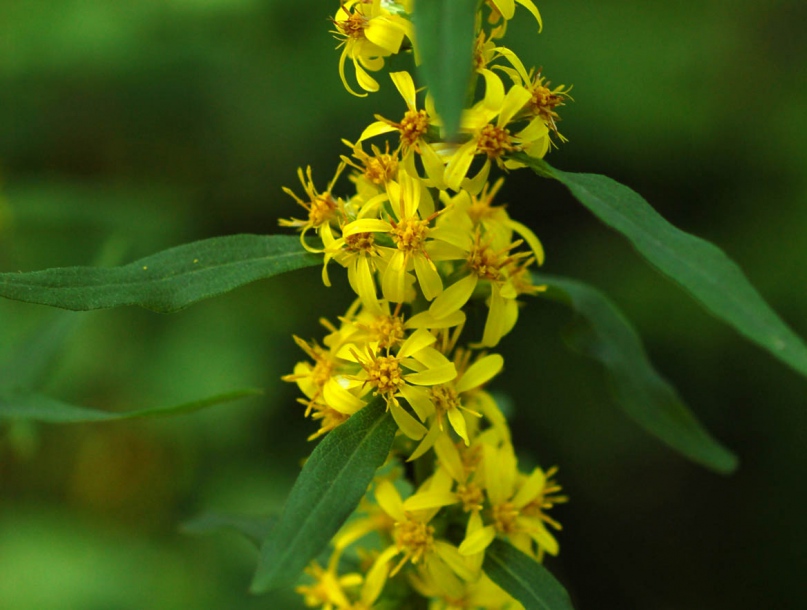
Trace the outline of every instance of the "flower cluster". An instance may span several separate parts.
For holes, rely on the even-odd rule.
[[[328,286],[334,264],[345,268],[356,299],[336,324],[324,320],[326,332],[321,342],[294,339],[308,357],[283,378],[299,386],[306,414],[320,423],[312,439],[330,432],[375,399],[384,401],[400,431],[392,452],[356,512],[333,541],[333,552],[325,568],[316,562],[308,568],[309,583],[298,588],[308,606],[358,610],[417,594],[431,600],[430,608],[516,608],[520,605],[485,576],[482,565],[486,548],[499,536],[538,560],[559,550],[551,530],[561,527],[547,512],[565,499],[554,479],[555,469],[520,471],[506,420],[493,396],[483,388],[504,368],[504,358],[491,351],[516,324],[522,297],[543,290],[532,282],[531,269],[543,263],[544,251],[536,235],[495,202],[504,180],[488,181],[493,165],[506,171],[524,166],[522,155],[539,158],[563,138],[557,130],[558,110],[569,98],[568,87],[551,87],[540,71],[527,70],[515,53],[499,44],[519,4],[542,26],[540,14],[531,0],[486,0],[479,10],[473,65],[478,100],[463,112],[459,137],[447,139],[431,96],[417,89],[409,71],[389,74],[404,103],[402,114],[392,118],[378,116],[348,148],[325,191],[315,188],[311,169],[298,172],[304,195],[285,189],[305,210],[304,218],[280,221],[282,225],[299,229],[304,248],[323,256],[322,280]],[[381,71],[388,56],[405,51],[419,57],[411,20],[412,0],[344,0],[332,20],[341,51],[338,71],[347,90],[355,94],[345,69],[349,59],[362,95],[378,90],[380,84],[369,73]],[[343,197],[333,194],[337,180],[347,171],[353,195]]]

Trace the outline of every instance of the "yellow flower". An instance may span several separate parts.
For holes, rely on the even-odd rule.
[[[394,575],[410,562],[415,565],[421,564],[429,574],[438,575],[453,573],[465,580],[473,580],[475,576],[456,547],[448,542],[435,537],[435,528],[429,523],[442,507],[457,503],[456,495],[450,492],[452,480],[439,471],[419,488],[417,492],[404,501],[393,484],[388,481],[381,481],[376,487],[375,496],[379,505],[394,521],[392,537],[395,554],[402,554],[401,558],[390,574]]]
[[[376,92],[379,88],[378,84],[366,71],[379,71],[384,66],[384,58],[396,53],[400,50],[404,37],[412,38],[412,28],[410,22],[401,16],[393,13],[386,8],[381,0],[348,0],[342,4],[332,21],[337,29],[333,32],[337,38],[341,40],[337,48],[344,47],[339,62],[339,75],[346,89],[353,95],[366,97],[367,93],[357,93],[350,87],[345,76],[345,62],[349,57],[353,62],[358,84],[366,92]]]
[[[434,407],[433,421],[428,433],[410,457],[410,461],[416,459],[432,447],[439,436],[447,432],[443,421],[447,419],[453,429],[466,445],[471,444],[463,411],[478,417],[482,415],[462,404],[465,400],[499,373],[505,361],[499,354],[489,354],[478,359],[468,367],[471,352],[464,350],[457,350],[455,365],[458,371],[457,377],[449,383],[432,386],[430,390],[430,399]]]
[[[560,489],[556,484],[548,482],[547,473],[536,467],[529,476],[524,476],[519,473],[512,445],[506,442],[497,445],[487,443],[483,445],[484,454],[483,461],[485,489],[491,507],[490,516],[492,523],[469,533],[459,548],[461,554],[469,556],[482,552],[498,534],[507,537],[514,546],[529,554],[540,558],[544,552],[557,556],[559,547],[555,538],[545,527],[546,522],[559,529],[559,524],[543,515],[546,498]],[[533,551],[533,542],[537,547],[537,553]],[[566,500],[562,498],[549,505]]]
[[[402,170],[399,174],[400,184],[391,182],[388,186],[391,208],[395,217],[387,220],[379,218],[360,218],[344,226],[342,230],[345,239],[353,235],[365,233],[384,233],[390,236],[396,248],[385,248],[389,255],[381,281],[382,294],[386,300],[396,303],[406,302],[410,272],[414,271],[424,296],[431,301],[443,291],[443,283],[434,261],[451,260],[462,257],[462,252],[442,238],[445,231],[429,226],[438,214],[433,212],[433,203],[427,189],[418,181]]]
[[[382,395],[402,433],[417,441],[425,435],[426,429],[399,404],[398,397],[405,398],[421,421],[425,421],[432,414],[433,406],[428,400],[423,400],[422,386],[431,386],[451,381],[456,375],[455,365],[431,346],[437,339],[426,329],[417,329],[403,342],[396,353],[372,344],[365,344],[363,351],[350,350],[362,369],[357,375],[350,377],[354,386],[359,385],[363,394],[372,391],[374,395]],[[340,409],[340,405],[329,400],[330,391],[336,389],[329,382],[324,389],[325,399],[335,408]]]
[[[389,74],[407,107],[407,111],[398,123],[376,114],[377,121],[369,125],[361,134],[359,142],[387,133],[399,132],[399,148],[402,152],[402,162],[412,176],[417,177],[414,161],[413,153],[417,152],[421,157],[427,177],[437,186],[442,187],[444,167],[443,162],[437,153],[429,144],[425,138],[430,126],[437,126],[441,124],[434,111],[433,104],[430,97],[426,97],[426,109],[418,109],[416,101],[416,91],[413,79],[408,72],[402,71]]]
[[[538,116],[517,133],[512,135],[509,125],[531,98],[530,92],[522,86],[514,84],[505,95],[503,85],[499,77],[489,70],[481,70],[486,82],[485,98],[464,113],[461,123],[461,131],[470,134],[470,139],[461,145],[451,156],[446,166],[443,178],[447,186],[455,191],[459,190],[465,180],[475,155],[482,154],[486,156],[485,163],[480,173],[487,175],[492,160],[502,167],[515,167],[516,163],[506,157],[516,152],[524,152],[530,156],[539,158],[543,157],[549,146],[548,128]]]
[[[330,234],[331,230],[330,226],[332,222],[337,222],[340,215],[344,214],[343,210],[344,202],[340,199],[334,199],[331,192],[334,185],[346,165],[342,162],[338,167],[333,178],[324,192],[319,193],[313,183],[312,171],[309,165],[304,175],[302,168],[298,168],[298,176],[308,200],[300,199],[289,187],[283,187],[283,191],[292,197],[308,212],[307,220],[295,219],[283,219],[279,221],[280,226],[298,228],[301,232],[300,239],[304,248],[311,252],[321,252],[311,247],[305,242],[305,235],[311,228],[315,229],[320,236]]]

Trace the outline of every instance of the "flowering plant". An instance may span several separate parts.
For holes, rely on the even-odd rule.
[[[397,117],[378,116],[349,141],[328,185],[318,186],[312,168],[299,169],[300,189],[284,188],[302,208],[300,215],[280,222],[299,236],[231,236],[185,245],[121,267],[58,269],[0,276],[0,293],[5,297],[79,310],[134,304],[170,312],[254,280],[307,266],[320,266],[324,286],[330,286],[336,267],[343,267],[355,297],[337,320],[322,321],[326,332],[318,340],[293,337],[305,356],[283,379],[298,386],[302,413],[317,423],[310,439],[321,439],[304,466],[283,511],[265,537],[252,589],[258,593],[294,583],[307,606],[341,610],[429,603],[429,608],[570,608],[569,595],[542,562],[560,551],[556,505],[566,502],[554,467],[520,467],[505,413],[491,387],[506,367],[507,356],[496,351],[532,298],[551,298],[571,306],[585,322],[574,335],[577,347],[601,362],[611,376],[616,402],[644,428],[687,457],[721,473],[733,471],[737,459],[706,432],[650,364],[632,328],[601,293],[578,282],[537,273],[546,256],[539,238],[502,200],[504,174],[524,168],[562,183],[597,217],[627,237],[644,257],[690,292],[712,312],[795,369],[807,375],[807,349],[762,300],[733,263],[716,247],[670,226],[634,192],[604,177],[558,171],[543,159],[566,140],[558,129],[564,106],[571,101],[571,86],[552,86],[542,70],[527,66],[504,42],[510,20],[524,15],[542,29],[543,20],[532,0],[451,1],[344,0],[330,19],[339,50],[338,73],[348,93],[364,97],[384,87],[394,87],[404,102]],[[113,419],[113,415],[74,408],[23,388],[6,392],[3,416],[61,421]],[[124,414],[122,418],[186,411],[243,395],[236,393],[170,409]],[[411,57],[412,69],[384,73],[389,58],[399,54]]]

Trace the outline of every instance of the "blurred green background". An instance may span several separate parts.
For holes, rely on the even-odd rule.
[[[381,93],[364,100],[349,96],[338,81],[335,42],[327,32],[335,1],[257,0],[3,0],[0,5],[0,267],[6,271],[92,263],[111,243],[125,262],[191,240],[236,232],[276,233],[277,219],[297,211],[280,186],[296,187],[296,167],[310,163],[323,188],[344,150],[339,138],[355,138],[376,111],[393,117],[401,112],[400,99],[383,76]],[[304,439],[315,427],[303,419],[294,388],[278,380],[300,356],[289,334],[319,338],[318,317],[339,315],[351,297],[342,286],[325,290],[313,269],[254,284],[168,317],[133,308],[87,313],[46,390],[65,400],[111,410],[166,405],[238,387],[265,387],[266,395],[174,420],[65,427],[18,425],[4,429],[0,442],[0,608],[12,610],[247,609],[297,607],[293,593],[254,599],[246,591],[257,553],[237,537],[188,538],[178,524],[209,509],[259,514],[278,510],[310,445]],[[726,609],[796,607],[803,593],[807,531],[803,524],[807,435],[807,382],[703,312],[555,185],[523,172],[511,175],[499,200],[540,235],[548,252],[545,271],[578,277],[606,291],[638,327],[652,358],[712,432],[741,455],[741,469],[726,479],[690,464],[647,436],[612,406],[599,367],[565,350],[559,335],[569,312],[545,302],[529,302],[518,330],[500,346],[508,366],[494,387],[512,397],[517,446],[525,463],[557,464],[571,503],[557,509],[562,553],[548,562],[581,608]],[[807,3],[770,0],[677,2],[543,0],[544,33],[538,38],[525,10],[512,25],[507,43],[556,83],[574,84],[575,103],[563,108],[561,130],[571,141],[548,159],[563,170],[602,172],[637,189],[671,222],[725,248],[793,329],[807,337],[807,173],[807,36]],[[3,301],[0,305],[0,348],[8,349],[56,314],[43,307]]]

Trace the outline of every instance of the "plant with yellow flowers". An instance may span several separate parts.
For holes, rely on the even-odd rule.
[[[505,203],[503,174],[523,167],[564,184],[595,216],[627,237],[644,257],[690,292],[711,311],[795,369],[807,375],[807,348],[764,302],[721,250],[668,224],[637,194],[605,177],[557,171],[542,159],[565,140],[558,127],[571,87],[551,85],[541,69],[529,68],[504,43],[510,19],[522,16],[544,26],[533,0],[344,0],[334,8],[331,31],[337,40],[339,77],[348,93],[363,97],[387,85],[403,98],[397,116],[378,115],[358,134],[345,134],[345,151],[324,188],[310,167],[298,170],[301,189],[283,189],[301,206],[300,217],[280,221],[300,236],[229,236],[182,246],[121,267],[103,270],[82,268],[0,275],[0,295],[77,310],[133,304],[169,312],[254,280],[307,266],[320,266],[325,290],[339,266],[356,296],[337,320],[324,320],[321,338],[293,337],[304,358],[283,378],[299,388],[300,413],[317,423],[309,439],[320,439],[304,466],[282,512],[261,542],[261,556],[251,589],[257,593],[294,585],[308,607],[335,610],[423,607],[445,609],[572,608],[569,595],[542,562],[560,552],[563,493],[555,467],[521,467],[508,423],[494,390],[508,358],[496,350],[517,324],[520,310],[536,298],[556,300],[574,308],[579,322],[570,335],[573,346],[602,363],[610,376],[615,402],[644,428],[687,457],[721,473],[732,472],[737,459],[706,432],[648,360],[634,330],[601,293],[576,281],[537,273],[546,255],[539,239]],[[29,416],[61,421],[101,417],[32,401]],[[384,73],[387,59],[399,53],[410,57],[411,69]],[[231,395],[173,409],[183,411],[235,397]]]

